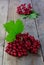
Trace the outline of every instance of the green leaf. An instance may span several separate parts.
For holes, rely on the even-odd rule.
[[[29,16],[27,15],[21,15],[22,18],[25,19]]]
[[[39,16],[35,13],[33,13],[28,16],[30,19],[34,19],[38,17]]]
[[[18,19],[15,24],[16,26],[15,30],[16,28],[16,34],[17,34],[21,33],[24,29],[24,27],[23,22],[19,19]]]
[[[5,39],[7,40],[5,41],[11,42],[15,40],[16,39],[16,35],[20,33],[24,30],[24,26],[22,21],[19,19],[17,19],[15,23],[13,20],[11,20],[4,24],[5,31],[9,33],[8,34]]]
[[[38,17],[40,14],[33,10],[32,9],[32,13],[28,16],[30,19],[34,19]]]
[[[11,33],[9,33],[5,38],[5,40],[11,42],[15,40],[16,39],[15,34]]]
[[[13,30],[16,31],[14,30],[15,26],[14,21],[12,20],[9,21],[4,24],[5,31],[7,31],[9,33],[13,32]]]
[[[36,13],[38,15],[40,14],[36,12],[37,11],[32,10],[32,13]]]

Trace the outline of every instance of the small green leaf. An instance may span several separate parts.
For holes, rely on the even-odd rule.
[[[32,9],[32,13],[34,13],[38,15],[39,17],[40,14],[33,10]]]
[[[33,10],[32,9],[32,13],[28,15],[21,15],[22,18],[25,19],[28,17],[31,19],[34,19],[38,17],[39,15],[39,13],[38,13]]]
[[[39,16],[35,13],[33,13],[28,16],[30,19],[34,19],[38,17]]]
[[[22,18],[25,19],[29,16],[27,15],[21,15]]]

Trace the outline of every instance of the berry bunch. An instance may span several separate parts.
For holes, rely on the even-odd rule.
[[[25,34],[20,34],[16,35],[16,40],[10,43],[8,43],[8,44],[5,51],[9,54],[13,56],[19,57],[23,56],[27,56],[28,55],[28,51],[34,54],[37,54],[38,50],[40,47],[40,42],[37,40],[32,36],[27,33],[23,33]]]
[[[27,4],[21,4],[21,5],[17,7],[17,12],[18,14],[22,14],[26,15],[27,14],[31,14],[32,10],[32,7],[30,3],[29,4],[25,5]]]

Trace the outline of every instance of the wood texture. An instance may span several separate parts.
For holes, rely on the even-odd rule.
[[[18,2],[19,1],[11,0],[7,2],[9,2],[9,6],[8,10],[9,8],[8,13],[8,20],[14,20],[15,19],[15,21],[19,16],[18,15],[16,15],[16,6]],[[3,65],[16,65],[17,63],[17,58],[9,55],[5,53],[5,50],[4,53],[4,58]],[[5,48],[7,44],[7,43],[6,41],[5,44]],[[15,17],[17,18],[15,18],[13,17]],[[15,15],[14,16],[14,14],[15,14]],[[18,17],[17,17],[16,16],[18,16]],[[6,61],[5,62],[5,60],[6,60]]]
[[[39,13],[40,13],[39,19],[38,17],[36,20],[36,22],[38,33],[41,44],[42,48],[42,52],[43,58],[44,60],[44,0],[38,0],[40,1],[36,0],[32,0],[33,8]]]
[[[8,18],[8,20],[12,19],[15,20],[19,18],[22,19],[25,26],[25,28],[24,32],[28,32],[32,35],[34,35],[37,40],[38,38],[36,28],[34,20],[27,19],[25,20],[20,17],[21,16],[16,13],[16,9],[19,4],[23,3],[27,2],[25,3],[30,2],[31,4],[31,1],[29,0],[21,0],[23,1],[19,0],[10,0],[9,3],[10,1],[9,5]],[[40,51],[40,54],[36,56],[37,55],[34,55],[30,54],[26,57],[19,58],[13,57],[9,55],[4,52],[4,58],[3,65],[43,65],[41,53]],[[7,44],[6,43],[8,42],[5,42],[5,47]]]
[[[5,32],[3,28],[3,24],[7,21],[7,17],[8,5],[8,1],[3,0],[5,1],[1,0],[0,0],[0,65],[4,64],[3,63],[3,58],[4,52],[3,54],[4,50],[4,46],[3,48],[4,44]]]

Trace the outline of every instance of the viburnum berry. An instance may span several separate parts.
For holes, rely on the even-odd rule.
[[[28,51],[34,54],[37,54],[38,52],[39,47],[40,49],[40,42],[33,37],[35,36],[32,36],[27,33],[21,33],[23,34],[19,33],[21,34],[16,35],[16,40],[7,44],[5,52],[7,52],[9,55],[17,57],[27,56],[28,55]]]
[[[31,54],[32,53],[36,54],[38,52],[36,48],[34,48],[31,50]]]
[[[13,56],[17,56],[17,53],[15,52],[14,51]]]
[[[22,56],[21,52],[18,52],[18,57],[21,57]]]
[[[32,10],[32,7],[30,3],[28,4],[21,4],[21,5],[17,7],[17,12],[18,14],[22,14],[26,15],[27,14],[31,14]]]
[[[26,41],[25,46],[27,50],[30,50],[31,44],[30,42]]]
[[[26,6],[31,9],[32,9],[32,7],[30,3]]]

